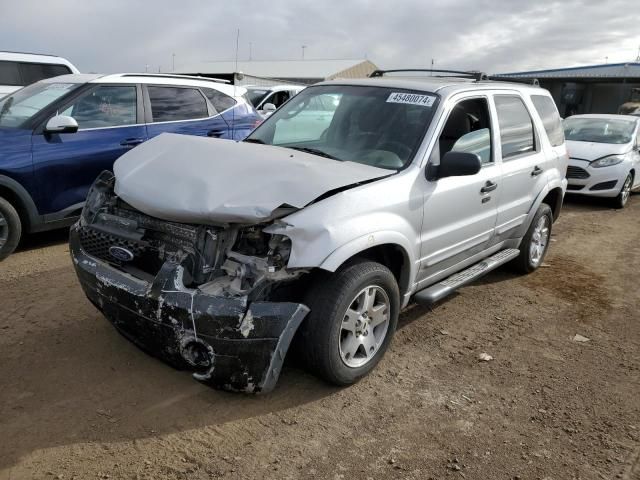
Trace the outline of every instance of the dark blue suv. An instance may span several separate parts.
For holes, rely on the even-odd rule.
[[[41,81],[0,99],[0,261],[15,249],[23,232],[36,232],[70,225],[79,215],[91,184],[102,170],[111,170],[116,159],[131,148],[163,132],[241,140],[262,120],[245,96],[246,89],[199,77],[136,74],[96,75],[77,75],[61,76]]]

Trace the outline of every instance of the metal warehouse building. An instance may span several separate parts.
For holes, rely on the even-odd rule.
[[[338,78],[360,78],[365,77],[378,68],[374,64],[366,59],[347,60],[342,59],[338,60],[290,60],[268,61],[255,60],[238,62],[230,61],[221,61],[201,62],[177,68],[174,73],[194,75],[225,79],[239,85],[244,85],[248,84],[268,86],[282,83],[312,84],[324,80]]]
[[[561,116],[565,117],[572,114],[589,113],[617,113],[620,106],[630,100],[633,88],[640,88],[640,63],[629,63],[607,64],[546,70],[520,72],[500,74],[500,76],[516,78],[537,78],[542,86],[550,91],[558,107]]]

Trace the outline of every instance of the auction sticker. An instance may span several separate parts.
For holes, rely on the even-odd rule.
[[[396,92],[391,93],[386,101],[388,103],[398,103],[415,105],[419,105],[427,107],[431,107],[435,101],[436,97],[429,95],[423,95],[410,93]]]

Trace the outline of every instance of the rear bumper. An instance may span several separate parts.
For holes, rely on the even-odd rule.
[[[226,298],[207,295],[196,289],[187,289],[182,282],[183,271],[180,265],[166,262],[151,283],[134,277],[88,255],[81,247],[76,228],[72,227],[70,235],[70,251],[81,286],[89,299],[119,331],[143,349],[176,367],[193,371],[196,379],[221,389],[257,393],[271,391],[275,386],[287,351],[294,334],[308,311],[306,305],[284,302],[248,302],[246,298]]]

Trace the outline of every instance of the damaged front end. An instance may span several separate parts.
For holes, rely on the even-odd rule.
[[[114,194],[114,176],[109,172],[102,172],[91,189],[82,216],[70,232],[70,250],[81,285],[91,302],[127,337],[147,351],[177,367],[192,370],[195,378],[218,388],[237,391],[266,392],[274,388],[293,335],[309,310],[306,306],[295,301],[295,285],[307,270],[286,268],[291,246],[288,237],[263,233],[263,225],[196,225],[165,221],[143,214]]]

